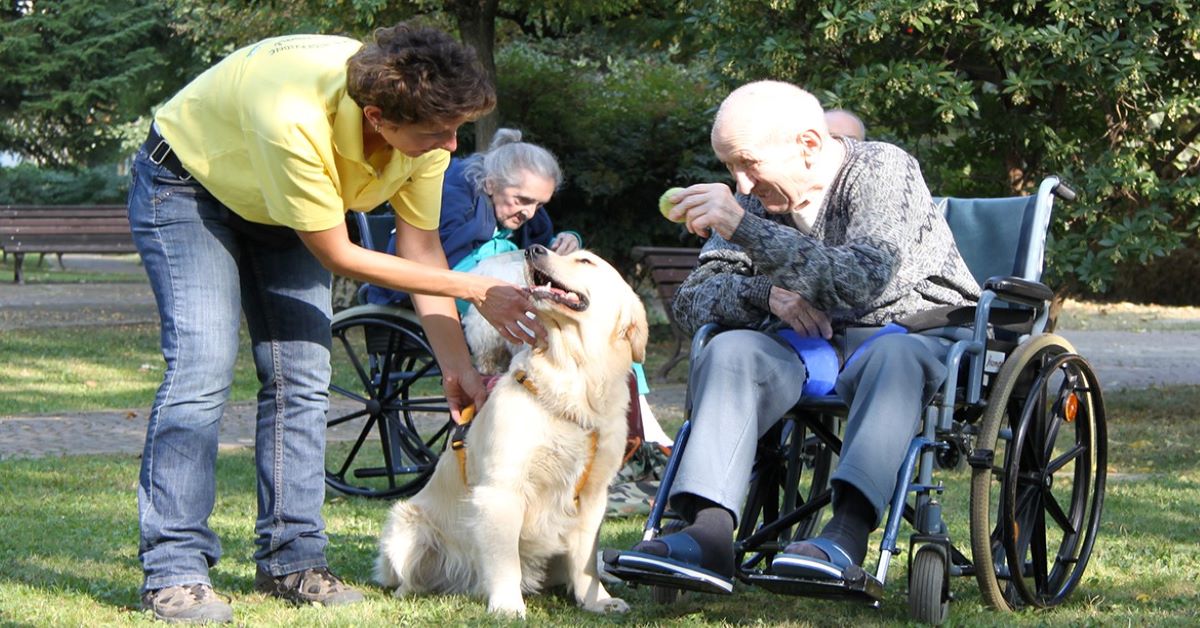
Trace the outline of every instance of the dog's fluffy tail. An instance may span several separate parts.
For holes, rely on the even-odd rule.
[[[427,517],[420,507],[410,502],[400,502],[393,507],[380,541],[380,549],[375,568],[375,580],[384,587],[392,589],[397,597],[423,593],[473,593],[477,583],[476,570],[460,544],[444,537],[436,524]]]

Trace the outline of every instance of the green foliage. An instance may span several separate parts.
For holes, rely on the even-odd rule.
[[[0,204],[119,204],[124,202],[129,182],[127,175],[118,174],[117,169],[110,165],[97,166],[89,168],[67,169],[40,168],[32,164],[23,163],[11,168],[0,168]]]
[[[501,125],[522,129],[527,140],[544,145],[559,157],[567,181],[548,207],[558,226],[583,232],[588,245],[621,265],[627,260],[630,246],[655,242],[679,245],[681,228],[660,217],[656,199],[667,187],[725,178],[709,147],[708,130],[717,96],[698,67],[670,63],[663,54],[644,54],[636,57],[589,55],[589,44],[584,38],[574,38],[555,44],[512,43],[498,52]]]
[[[1196,0],[1099,0],[993,3],[970,0],[835,0],[815,4],[786,0],[500,0],[495,15],[501,125],[517,127],[561,156],[569,180],[552,207],[561,225],[585,231],[590,243],[621,262],[631,243],[679,244],[678,228],[641,218],[666,186],[727,178],[711,157],[706,137],[712,109],[731,86],[753,79],[776,78],[807,86],[828,106],[846,107],[863,115],[872,138],[898,143],[920,158],[935,194],[991,196],[1030,192],[1044,175],[1058,174],[1080,191],[1080,201],[1058,206],[1049,256],[1053,279],[1069,291],[1100,293],[1181,248],[1200,244],[1200,26],[1192,17],[1200,7]],[[0,150],[14,150],[42,163],[99,163],[139,140],[145,123],[128,126],[209,64],[235,48],[263,37],[298,32],[340,33],[362,38],[374,27],[413,18],[450,30],[471,25],[472,37],[488,37],[487,4],[463,0],[275,0],[61,1],[5,5],[0,22]]]
[[[830,3],[801,3],[772,0],[709,0],[693,4],[689,21],[703,42],[703,58],[727,86],[762,77],[793,81],[810,89],[829,106],[845,107],[864,115],[870,137],[897,142],[917,155],[936,194],[990,196],[1029,192],[1045,174],[1059,174],[1081,192],[1079,202],[1059,206],[1050,255],[1052,270],[1071,287],[1103,291],[1122,269],[1136,268],[1185,244],[1200,225],[1200,27],[1193,17],[1200,5],[1188,0],[1106,0],[982,3],[971,0],[840,0]]]
[[[16,152],[44,165],[99,164],[117,156],[125,143],[126,126],[146,113],[151,105],[173,90],[187,54],[172,43],[161,6],[152,0],[61,0],[53,2],[33,2],[28,13],[7,15],[0,22],[0,94],[0,149]]]
[[[236,49],[264,38],[300,33],[339,34],[355,38],[364,38],[375,27],[392,25],[399,21],[429,11],[438,3],[431,0],[421,0],[399,3],[380,0],[273,0],[267,10],[259,0],[169,0],[164,3],[170,10],[172,27],[176,34],[194,46],[202,62],[200,70],[214,63]]]

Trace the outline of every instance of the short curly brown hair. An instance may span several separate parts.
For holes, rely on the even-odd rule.
[[[492,110],[496,103],[495,89],[471,47],[460,43],[441,30],[402,22],[395,26],[375,29],[372,39],[347,61],[347,90],[352,99],[361,107],[372,105],[379,107],[386,121],[410,123],[442,122],[464,118],[474,120]]]

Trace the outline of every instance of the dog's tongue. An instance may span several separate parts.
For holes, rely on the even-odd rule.
[[[548,284],[536,287],[535,290],[548,293],[560,301],[568,301],[572,303],[579,303],[580,299],[578,294],[561,289]]]

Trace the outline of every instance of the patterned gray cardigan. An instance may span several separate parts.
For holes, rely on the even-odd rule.
[[[767,329],[781,324],[769,311],[769,289],[773,284],[797,293],[831,316],[835,330],[851,326],[880,326],[904,316],[944,305],[963,305],[978,298],[979,287],[959,253],[943,215],[935,207],[916,160],[901,149],[887,143],[846,141],[847,153],[808,235],[795,228],[788,214],[767,214],[758,199],[738,194],[738,201],[747,212],[728,242],[715,232],[701,250],[698,266],[681,285],[672,307],[677,320],[690,334],[709,321],[736,328]]]

